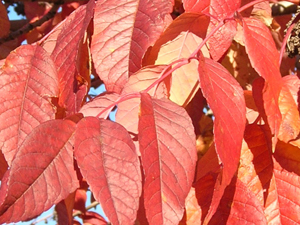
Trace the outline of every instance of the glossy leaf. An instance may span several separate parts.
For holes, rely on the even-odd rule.
[[[195,0],[182,0],[184,8],[186,12],[196,13],[207,12],[209,11],[210,0],[205,0],[201,1]]]
[[[20,47],[8,56],[1,70],[0,78],[1,82],[0,87],[0,102],[2,106],[0,110],[0,146],[9,166],[23,141],[33,129],[43,122],[55,118],[55,109],[51,103],[51,97],[58,97],[58,85],[57,74],[55,66],[49,55],[39,46],[32,46],[28,45]]]
[[[141,181],[140,166],[134,145],[128,133],[123,127],[116,123],[109,121],[92,117],[88,117],[81,120],[77,125],[75,136],[75,155],[78,165],[83,176],[87,181],[95,197],[102,207],[106,215],[112,224],[133,224],[137,213],[141,191]]]
[[[164,100],[152,99],[149,94],[141,94],[141,100],[139,126],[139,143],[145,177],[144,192],[144,199],[146,214],[149,224],[178,224],[183,215],[184,201],[189,192],[193,180],[196,158],[195,137],[191,121],[187,116],[187,114],[182,108],[168,100]],[[172,129],[167,128],[172,125]]]
[[[71,138],[75,129],[75,124],[68,120],[55,120],[48,121],[35,128],[22,144],[13,161],[9,170],[5,173],[0,190],[0,222],[15,222],[32,218],[38,215],[60,201],[65,198],[78,187],[78,182],[73,163],[73,152]]]
[[[279,55],[278,53],[271,35],[267,27],[261,22],[255,19],[248,18],[244,18],[243,23],[245,43],[246,50],[249,56],[250,61],[252,66],[258,73],[261,76],[265,79],[265,83],[263,89],[263,106],[266,113],[268,122],[272,132],[275,136],[273,140],[273,144],[275,144],[281,122],[281,115],[278,104],[279,95],[281,90],[281,76],[279,70]],[[263,66],[261,62],[263,58],[264,60]]]
[[[169,14],[172,10],[172,0],[163,1],[157,0],[150,1],[144,0],[134,0],[129,2],[125,0],[99,0],[95,9],[94,24],[94,32],[91,45],[91,50],[97,74],[104,82],[108,91],[112,91],[120,93],[129,77],[132,74],[141,68],[142,58],[149,46],[153,44],[160,35],[171,19]]]

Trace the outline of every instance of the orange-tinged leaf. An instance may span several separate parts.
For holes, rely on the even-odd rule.
[[[153,45],[171,19],[170,14],[172,11],[172,0],[167,0],[163,1],[157,0],[147,1],[149,0],[132,0],[134,1],[121,0],[117,1],[113,0],[99,0],[95,9],[94,22],[94,33],[92,37],[91,50],[93,59],[97,73],[104,82],[107,90],[120,93],[129,76],[141,68],[142,58],[149,46]]]
[[[281,122],[281,115],[278,104],[279,95],[281,90],[281,77],[279,69],[279,54],[276,48],[275,44],[273,40],[270,32],[264,24],[258,20],[250,18],[244,18],[243,23],[245,43],[246,50],[249,56],[250,61],[252,66],[258,73],[261,76],[265,79],[265,83],[262,91],[263,105],[267,116],[267,120],[272,132],[275,136],[273,140],[273,145],[275,145]]]
[[[148,66],[143,68],[131,76],[125,86],[122,92],[122,95],[127,94],[144,91],[147,88],[160,77],[161,73],[166,67],[164,64],[159,66]],[[126,128],[131,134],[136,135],[138,131],[138,115],[139,111],[140,99],[138,98],[134,98],[125,101],[118,104],[118,109],[116,115],[116,121]],[[148,93],[153,96],[157,98],[167,97],[165,83],[163,82],[152,88]]]
[[[214,33],[211,38],[208,39],[208,47],[212,58],[216,61],[220,59],[230,46],[234,36],[235,36],[237,29],[237,25],[235,20],[230,20],[225,22],[223,26]],[[232,17],[233,15],[240,6],[242,0],[211,0],[209,7],[209,14],[212,15],[209,26],[207,30],[208,35],[219,23],[219,22],[224,20],[225,18]]]
[[[294,139],[299,135],[300,129],[300,120],[298,106],[298,101],[297,97],[300,87],[300,79],[296,76],[289,75],[282,78],[282,87],[279,98],[279,108],[281,112],[282,116],[282,122],[278,134],[278,138],[286,143]]]
[[[6,7],[2,4],[4,3],[0,2],[0,28],[1,32],[0,34],[0,38],[5,36],[8,35],[8,34],[10,30],[10,24],[8,16],[6,9]]]
[[[201,207],[199,206],[194,187],[192,187],[188,195],[185,200],[185,213],[182,220],[180,221],[179,225],[190,225],[199,224],[199,221],[201,221],[201,217],[202,213],[201,211]]]
[[[41,47],[26,45],[18,48],[9,55],[1,69],[0,76],[1,83],[0,88],[0,103],[2,106],[0,110],[0,146],[5,157],[9,165],[21,144],[26,137],[36,126],[45,121],[55,118],[55,110],[51,103],[51,97],[58,96],[58,85],[57,74],[55,66],[49,55]]]
[[[222,182],[228,184],[236,171],[239,162],[241,145],[242,145],[243,134],[245,127],[246,120],[245,116],[246,110],[245,101],[242,88],[240,86],[237,82],[222,65],[210,59],[202,59],[199,66],[200,86],[204,96],[213,112],[215,117],[214,126],[214,130],[216,151],[223,165],[223,169]]]
[[[207,16],[201,14],[185,13],[174,20],[155,44],[151,50],[148,62],[150,64],[155,60],[155,65],[168,64],[182,58],[188,58],[196,49],[201,43],[205,37],[209,19]],[[193,97],[199,88],[198,81],[198,73],[197,69],[198,65],[198,61],[192,60],[190,63],[179,68],[172,72],[172,77],[170,83],[170,100],[182,106],[186,106]],[[209,57],[208,49],[204,46],[201,50],[205,56]]]
[[[233,179],[230,185],[226,189],[222,198],[219,206],[216,213],[212,218],[209,224],[250,224],[263,225],[267,224],[266,218],[264,216],[264,212],[263,207],[252,192],[248,190],[247,186],[242,182],[237,179]]]
[[[49,209],[53,205],[65,198],[78,187],[78,182],[73,163],[73,152],[71,140],[76,124],[69,120],[52,120],[46,122],[35,128],[25,140],[16,154],[10,168],[6,173],[1,183],[0,194],[0,223],[7,223],[30,219]]]
[[[94,196],[101,205],[106,215],[112,224],[133,224],[137,213],[142,184],[141,179],[140,163],[133,143],[127,131],[119,124],[106,120],[93,117],[85,117],[77,125],[75,136],[75,155],[78,165],[83,176],[87,181]]]
[[[209,11],[210,0],[201,0],[203,1],[195,0],[182,0],[185,11],[186,12],[196,13],[207,12]]]
[[[80,7],[76,10],[63,22],[60,33],[58,34],[55,47],[52,52],[51,56],[58,70],[58,74],[60,91],[59,105],[66,109],[66,114],[67,116],[78,112],[85,96],[87,94],[88,82],[81,82],[81,77],[83,81],[86,79],[86,74],[80,74],[82,71],[81,67],[87,67],[87,60],[81,60],[81,54],[78,54],[78,47],[87,48],[87,46],[82,44],[83,38],[87,28],[93,15],[93,11],[95,6],[95,1],[89,1],[89,3]],[[88,51],[86,48],[81,51]]]
[[[195,136],[192,123],[184,109],[168,100],[158,99],[151,98],[149,94],[141,93],[141,100],[139,126],[139,143],[145,177],[144,192],[144,202],[146,211],[146,215],[150,225],[153,224],[178,224],[183,215],[183,210],[185,199],[188,194],[191,187],[194,176],[195,166],[197,157],[196,153]]]

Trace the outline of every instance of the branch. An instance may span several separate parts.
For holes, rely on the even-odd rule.
[[[0,45],[8,41],[14,40],[16,38],[26,33],[27,33],[37,27],[42,25],[45,22],[49,20],[54,17],[57,11],[61,4],[61,2],[56,2],[48,13],[46,14],[40,19],[32,23],[29,23],[20,29],[16,31],[12,32],[7,36],[2,38],[0,38]]]

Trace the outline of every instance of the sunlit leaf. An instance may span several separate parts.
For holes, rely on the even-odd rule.
[[[58,85],[57,74],[55,66],[49,55],[38,45],[34,46],[27,45],[20,47],[10,54],[7,58],[4,65],[1,69],[0,80],[1,80],[0,89],[0,102],[2,106],[0,109],[0,146],[5,157],[10,166],[13,158],[23,141],[32,130],[42,122],[55,118],[55,109],[51,103],[51,97],[58,96]]]
[[[81,120],[77,125],[75,136],[75,155],[78,165],[83,176],[87,181],[95,197],[102,207],[109,220],[114,224],[133,224],[137,213],[141,191],[141,177],[139,160],[136,153],[134,144],[126,130],[119,124],[106,120],[90,117]]]
[[[165,1],[155,0],[150,1],[144,0],[135,0],[131,1],[123,0],[99,0],[95,9],[94,22],[94,33],[92,37],[91,49],[96,71],[99,76],[104,82],[108,91],[112,91],[120,93],[129,76],[141,68],[142,58],[149,46],[153,45],[171,19],[169,14],[172,10],[172,0],[166,0]]]
[[[35,128],[22,144],[13,161],[10,168],[5,174],[1,183],[0,194],[0,222],[15,222],[30,219],[40,214],[48,209],[53,205],[65,198],[78,187],[78,182],[73,163],[73,152],[71,138],[75,129],[75,124],[68,120],[53,120],[46,122]]]
[[[190,190],[194,174],[196,159],[195,135],[193,129],[191,121],[188,117],[184,109],[168,100],[152,99],[149,94],[141,94],[141,100],[139,126],[139,141],[143,167],[145,176],[144,193],[144,202],[146,211],[146,215],[150,225],[153,224],[178,224],[183,215],[184,201]]]

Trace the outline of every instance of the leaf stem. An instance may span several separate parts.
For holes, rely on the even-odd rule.
[[[100,112],[96,117],[100,117],[104,112],[109,111],[105,114],[104,118],[106,119],[113,108],[115,106],[121,102],[122,102],[129,99],[136,98],[140,98],[140,93],[136,92],[138,93],[131,93],[120,96],[115,102],[111,104]]]
[[[255,5],[256,4],[267,1],[265,0],[257,0],[250,2],[247,4],[238,9],[237,12],[240,13],[245,10]],[[269,0],[269,2],[272,2],[275,3],[279,1],[275,0]]]

